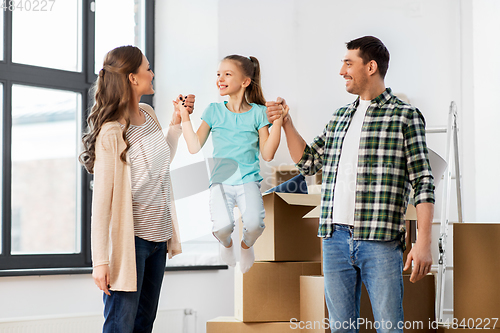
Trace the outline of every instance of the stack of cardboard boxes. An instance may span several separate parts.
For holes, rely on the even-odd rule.
[[[324,295],[324,281],[321,264],[321,239],[317,237],[318,217],[312,210],[320,204],[320,194],[311,194],[270,193],[263,196],[266,213],[266,229],[254,246],[256,261],[250,271],[242,275],[239,268],[235,268],[235,317],[220,317],[207,322],[207,333],[242,333],[322,332],[330,332],[326,305]],[[423,326],[416,329],[406,327],[405,332],[422,331],[433,332],[429,325],[434,319],[434,277],[430,274],[417,284],[409,283],[409,275],[406,271],[404,277],[405,296],[404,300],[405,320],[413,322],[421,321]],[[366,291],[363,287],[360,318],[364,318],[366,325],[361,327],[361,332],[375,332],[371,307]],[[293,172],[288,176],[279,175],[280,183],[294,176]],[[408,224],[409,235],[415,234],[412,227]],[[409,240],[405,258],[411,247]],[[283,170],[277,170],[283,175]]]
[[[301,330],[292,323],[300,320],[300,277],[306,275],[321,275],[321,239],[317,237],[318,220],[303,220],[304,215],[320,204],[320,195],[280,193],[270,193],[263,196],[266,213],[265,221],[266,227],[264,232],[254,245],[254,249],[256,261],[250,270],[243,275],[237,266],[235,272],[235,317],[220,317],[207,322],[207,333],[248,333],[252,332],[267,333],[296,332]],[[276,184],[283,182],[295,175],[292,173],[276,173]]]

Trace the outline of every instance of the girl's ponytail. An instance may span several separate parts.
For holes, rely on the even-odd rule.
[[[254,103],[262,105],[265,105],[266,101],[264,97],[263,92],[261,86],[261,81],[260,64],[256,57],[250,56],[250,60],[253,64],[254,70],[253,76],[250,84],[246,89],[247,99],[249,103]]]
[[[247,87],[245,92],[246,98],[249,103],[254,103],[262,105],[266,103],[261,86],[261,79],[260,66],[259,61],[254,56],[246,57],[239,55],[229,55],[222,60],[232,60],[238,63],[245,76],[251,78],[251,84]]]

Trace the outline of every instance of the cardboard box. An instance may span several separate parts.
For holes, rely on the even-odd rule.
[[[256,261],[321,261],[321,238],[317,237],[318,229],[318,219],[303,219],[302,217],[320,203],[320,195],[297,194],[285,193],[273,193],[263,195],[264,206],[266,211],[265,222],[266,228],[254,245],[254,249]]]
[[[288,322],[293,318],[299,318],[300,314],[300,275],[318,275],[320,272],[320,262],[255,262],[251,269],[247,273],[242,274],[238,266],[235,270],[235,315],[236,319],[246,322],[271,322],[275,321]]]
[[[332,331],[328,327],[328,312],[325,300],[324,289],[324,276],[300,276],[300,327],[302,327],[302,332],[329,333]]]
[[[416,283],[409,282],[410,275],[403,275],[404,293],[403,305],[405,325],[409,325],[403,332],[433,332],[437,331],[433,327],[435,319],[435,287],[434,276],[430,274],[426,276],[421,280]],[[360,318],[364,318],[368,322],[374,323],[373,315],[369,298],[364,284],[362,290],[360,312]],[[360,327],[360,332],[377,332],[374,328],[370,329],[370,326]]]
[[[206,333],[293,333],[301,330],[294,329],[295,326],[290,321],[286,322],[255,323],[245,323],[232,317],[219,317],[214,319],[207,321],[206,329]]]
[[[490,328],[493,324],[493,318],[500,318],[500,289],[499,285],[500,277],[500,224],[468,223],[454,223],[453,228],[453,261],[454,301],[454,317],[460,322],[466,322],[470,319],[480,327],[485,325],[484,319],[490,319]],[[483,323],[478,319],[483,319]],[[499,321],[496,328],[500,325]]]

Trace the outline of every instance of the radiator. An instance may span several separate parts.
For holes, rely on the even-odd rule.
[[[0,319],[0,333],[96,333],[101,332],[103,320],[102,314],[95,314],[93,315],[78,315],[54,317],[19,318],[13,319]],[[157,316],[154,326],[153,333],[196,333],[196,312],[190,309],[173,309],[169,310],[159,310]]]

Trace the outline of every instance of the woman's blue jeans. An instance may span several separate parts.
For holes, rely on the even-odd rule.
[[[153,324],[156,317],[157,310],[160,292],[165,270],[167,249],[166,242],[152,242],[135,236],[135,245],[137,272],[137,282],[138,286],[136,292],[111,291],[111,296],[104,294],[103,298],[104,302],[104,314],[105,320],[103,328],[103,333],[141,333],[152,332]]]
[[[403,284],[402,273],[403,263],[402,250],[399,240],[385,242],[379,241],[354,240],[352,230],[349,226],[335,224],[332,237],[323,239],[323,263],[325,282],[325,296],[329,314],[329,323],[332,332],[358,332],[365,319],[360,317],[360,300],[362,283],[364,283],[369,295],[374,317],[371,327],[377,328],[377,332],[403,332],[404,320],[402,301],[403,301]]]

